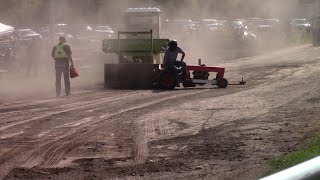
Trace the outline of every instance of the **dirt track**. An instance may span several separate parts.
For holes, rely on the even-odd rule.
[[[219,65],[227,67],[226,77],[231,81],[238,81],[243,75],[248,83],[244,86],[231,86],[226,89],[218,89],[206,86],[192,89],[178,89],[174,91],[142,90],[95,90],[77,91],[70,97],[30,100],[0,98],[0,177],[7,179],[114,179],[118,178],[129,179],[257,179],[265,170],[267,160],[274,156],[284,154],[293,150],[295,145],[319,128],[319,114],[317,110],[320,106],[320,70],[320,49],[304,46],[285,49],[266,55],[228,61]]]

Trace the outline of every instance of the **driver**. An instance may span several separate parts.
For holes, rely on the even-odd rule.
[[[177,45],[177,41],[173,40],[171,40],[168,44],[169,48],[166,51],[164,57],[164,63],[168,69],[172,70],[172,72],[174,72],[177,78],[177,70],[174,68],[177,67],[181,67],[182,75],[182,80],[185,81],[186,75],[186,63],[183,61],[185,56],[185,52]],[[180,61],[177,60],[177,58],[179,53],[182,54],[182,57]],[[179,82],[176,83],[179,84]]]

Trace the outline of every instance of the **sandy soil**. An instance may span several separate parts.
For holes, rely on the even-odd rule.
[[[222,62],[215,64],[227,68],[226,77],[229,81],[238,81],[243,76],[248,83],[244,86],[229,86],[226,90],[208,86],[187,89],[179,88],[173,91],[145,90],[102,90],[102,85],[76,89],[71,97],[48,98],[49,91],[38,96],[30,98],[0,96],[0,178],[9,179],[257,179],[265,172],[267,159],[293,151],[298,145],[320,128],[319,117],[320,98],[319,82],[320,49],[307,46],[300,46],[283,49],[272,53]]]

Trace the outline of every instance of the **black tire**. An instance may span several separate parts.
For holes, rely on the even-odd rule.
[[[220,88],[226,88],[228,85],[228,80],[224,78],[218,78],[217,81],[217,86]]]
[[[171,90],[175,88],[176,84],[176,78],[174,74],[172,72],[168,71],[164,71],[160,73],[159,78],[159,83],[158,81],[160,89],[167,90]]]

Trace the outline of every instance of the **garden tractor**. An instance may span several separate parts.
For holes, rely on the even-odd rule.
[[[177,83],[182,83],[184,87],[193,87],[206,84],[216,85],[221,88],[225,88],[228,86],[228,82],[224,77],[225,68],[219,67],[211,67],[203,65],[199,61],[199,65],[195,66],[188,65],[186,69],[187,78],[183,81],[181,79],[179,73],[169,71],[161,62],[163,58],[163,54],[166,50],[169,39],[161,38],[160,35],[161,30],[160,21],[160,9],[156,8],[130,8],[125,11],[125,31],[118,31],[118,39],[103,39],[102,48],[105,53],[114,53],[118,55],[118,64],[105,64],[105,88],[132,89],[147,89],[157,87],[164,89],[174,89]],[[210,81],[209,79],[210,73],[216,73],[216,77]],[[238,84],[244,84],[243,81]],[[179,77],[175,77],[177,73]],[[191,72],[193,76],[191,78]]]

